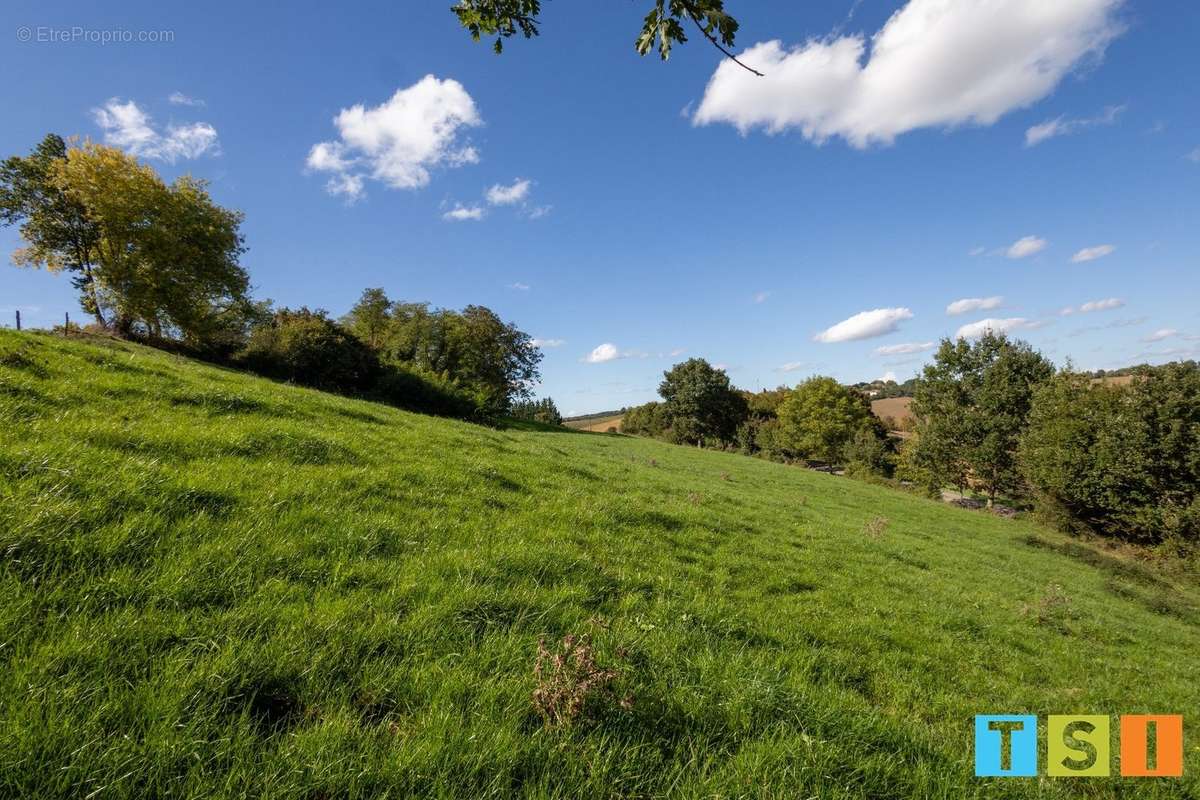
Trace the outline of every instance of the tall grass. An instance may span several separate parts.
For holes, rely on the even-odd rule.
[[[997,519],[855,482],[741,457],[616,436],[540,430],[493,430],[268,382],[129,344],[2,332],[0,350],[0,796],[39,798],[248,797],[1030,797],[1185,796],[1199,792],[1200,751],[1189,726],[1184,780],[978,780],[972,777],[971,716],[977,713],[1181,713],[1194,722],[1200,712],[1200,593],[1182,581],[1022,522]],[[607,686],[567,719],[550,725],[533,701],[540,640],[553,645],[570,633],[585,638]]]

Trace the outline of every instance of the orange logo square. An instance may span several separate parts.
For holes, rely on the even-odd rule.
[[[1120,719],[1120,775],[1130,777],[1181,777],[1183,772],[1183,727],[1181,715],[1122,715]]]

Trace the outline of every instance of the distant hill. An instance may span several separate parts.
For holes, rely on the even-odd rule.
[[[897,431],[908,431],[914,418],[911,408],[913,397],[893,397],[884,399],[871,400],[871,409],[873,413],[887,424],[890,430]]]
[[[608,432],[610,428],[615,428],[619,431],[624,412],[620,411],[606,412],[565,419],[563,425],[578,430],[583,430],[597,432]]]

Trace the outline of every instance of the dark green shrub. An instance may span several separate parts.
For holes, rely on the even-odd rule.
[[[254,328],[245,347],[235,360],[239,365],[265,376],[324,390],[345,393],[357,393],[371,388],[380,371],[378,359],[368,347],[347,330],[329,318],[324,311],[280,309],[266,322]]]
[[[372,390],[372,395],[383,402],[413,411],[469,419],[481,416],[480,404],[472,393],[446,377],[428,373],[403,365],[389,364],[384,367]]]

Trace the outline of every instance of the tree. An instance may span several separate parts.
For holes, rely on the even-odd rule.
[[[843,450],[843,456],[847,474],[853,477],[864,477],[877,476],[890,478],[895,470],[895,448],[892,440],[881,429],[885,426],[867,425],[859,428]]]
[[[20,225],[19,232],[26,246],[13,253],[13,261],[19,265],[45,268],[52,272],[65,271],[72,273],[72,283],[80,292],[80,305],[103,326],[105,319],[99,305],[93,270],[101,237],[100,228],[88,215],[83,203],[68,194],[57,179],[61,164],[66,161],[68,151],[64,139],[49,133],[28,157],[11,157],[0,164],[0,225]]]
[[[1027,428],[1021,438],[1019,452],[1023,474],[1035,490],[1038,508],[1068,530],[1081,530],[1152,544],[1172,542],[1185,547],[1200,545],[1200,369],[1190,364],[1173,364],[1144,370],[1130,386],[1096,384],[1085,374],[1065,371],[1039,387],[1035,394]]]
[[[652,401],[647,403],[624,410],[621,419],[621,431],[632,435],[656,438],[669,438],[669,421],[666,417],[664,404],[656,401]]]
[[[668,60],[673,45],[687,42],[685,26],[689,23],[726,57],[757,75],[762,75],[737,59],[729,49],[734,46],[739,22],[724,11],[723,0],[654,0],[654,4],[644,18],[642,28],[635,42],[635,49],[642,56],[655,49],[663,61]],[[496,36],[492,46],[498,55],[503,49],[503,40],[519,33],[528,39],[539,35],[541,0],[459,0],[451,9],[476,42],[484,36]]]
[[[470,387],[479,394],[485,413],[499,415],[506,413],[513,401],[528,397],[534,384],[540,379],[539,365],[543,355],[530,336],[509,323],[505,323],[491,310],[481,306],[469,306],[461,312],[442,309],[430,310],[426,303],[393,303],[387,328],[382,336],[379,352],[386,362],[410,365],[424,372],[445,376]]]
[[[390,321],[391,302],[382,288],[369,288],[364,290],[358,302],[340,322],[374,350],[381,346],[384,335]]]
[[[10,159],[4,164],[2,203],[7,223],[23,219],[22,234],[29,246],[18,253],[21,263],[76,272],[75,285],[81,289],[83,307],[124,336],[137,332],[159,337],[171,335],[197,345],[216,331],[229,331],[231,318],[250,313],[248,276],[237,262],[244,249],[240,233],[241,215],[213,204],[203,182],[184,176],[168,187],[153,170],[117,149],[91,143],[63,150],[61,139],[49,136],[29,159]]]
[[[723,370],[716,369],[703,359],[695,358],[676,365],[666,373],[658,391],[664,402],[664,414],[677,440],[702,446],[706,438],[722,442],[733,441],[738,425],[748,416],[746,399],[731,386],[728,376]]]
[[[842,385],[832,378],[816,376],[808,379],[796,387],[778,408],[779,426],[778,438],[789,451],[805,459],[833,465],[842,464],[847,447],[861,430],[873,431],[879,425],[871,413],[869,401],[860,393]]]
[[[914,462],[934,481],[947,482],[964,489],[972,480],[983,488],[991,506],[999,492],[1020,490],[1021,478],[1016,459],[1017,440],[1025,426],[1035,388],[1054,374],[1053,365],[1025,342],[1011,341],[1004,335],[988,332],[973,343],[963,339],[942,341],[933,364],[926,366],[916,390],[913,405],[918,434]]]

